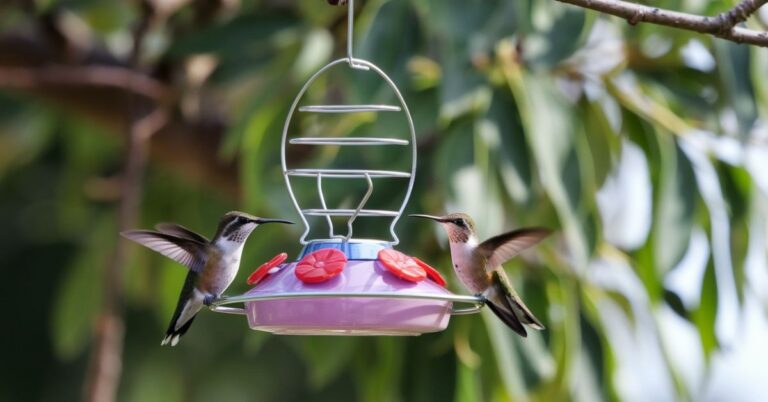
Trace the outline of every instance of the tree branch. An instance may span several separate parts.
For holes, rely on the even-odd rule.
[[[123,280],[126,257],[126,241],[117,241],[111,260],[104,273],[104,298],[97,322],[92,350],[84,384],[83,395],[85,402],[108,402],[116,400],[122,371],[122,358],[124,342],[124,299]],[[138,106],[128,109],[129,118],[127,130],[128,142],[121,186],[121,198],[117,208],[117,221],[119,231],[127,230],[135,225],[143,191],[143,176],[146,165],[148,141],[167,121],[167,114],[164,109],[164,102],[155,102],[155,109],[146,115]],[[142,46],[154,14],[148,3],[141,2],[143,14],[134,30],[132,51],[128,60],[130,65],[138,69]],[[139,106],[141,100],[129,92],[127,99],[129,103]],[[125,78],[125,84],[132,87],[135,80],[130,76]]]
[[[619,0],[556,0],[558,1],[624,18],[632,25],[644,22],[713,35],[717,37],[739,43],[745,43],[764,47],[768,47],[768,32],[763,32],[736,26],[745,20],[768,1],[768,0],[745,0],[730,10],[713,17],[702,16],[642,5]]]
[[[25,90],[48,86],[70,87],[87,86],[115,89],[152,99],[159,100],[166,96],[168,92],[166,86],[146,75],[123,67],[97,66],[77,66],[48,66],[36,68],[22,67],[0,67],[0,88],[19,89]]]
[[[4,66],[4,60],[0,60],[0,89],[12,90],[54,103],[62,108],[98,122],[116,133],[124,131],[126,109],[144,113],[150,113],[168,100],[173,103],[172,90],[165,84],[143,73],[124,67],[81,65],[68,66],[50,65],[36,66],[45,62],[37,60],[14,60],[15,67]],[[239,198],[239,181],[236,161],[225,163],[212,150],[218,149],[225,132],[227,123],[212,115],[201,116],[201,120],[189,121],[174,113],[152,138],[150,151],[153,158],[180,173],[184,177],[196,182],[215,186],[218,190],[234,199]],[[0,37],[0,59],[3,54],[19,54],[15,43],[5,47]],[[162,107],[173,109],[173,104]]]

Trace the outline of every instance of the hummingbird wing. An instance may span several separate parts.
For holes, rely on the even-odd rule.
[[[142,245],[178,262],[195,272],[201,271],[204,266],[204,256],[206,244],[192,240],[179,237],[168,234],[146,230],[122,231],[121,235],[126,238]]]
[[[173,223],[158,223],[155,227],[159,232],[194,241],[205,244],[209,243],[209,240],[203,236],[183,226]]]
[[[516,256],[524,250],[538,243],[549,235],[551,231],[544,228],[522,228],[490,238],[479,244],[477,249],[480,254],[487,259],[489,267],[497,267]]]

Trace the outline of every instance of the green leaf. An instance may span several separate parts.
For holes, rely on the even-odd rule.
[[[604,291],[594,287],[589,286],[582,288],[582,297],[585,316],[594,327],[599,340],[602,353],[602,369],[600,373],[603,383],[603,392],[606,396],[605,400],[616,401],[620,400],[617,380],[614,375],[618,367],[617,356],[617,352],[614,351],[607,333],[606,327],[614,324],[603,319],[598,308],[598,304],[605,301],[600,299],[607,297],[621,308],[629,321],[634,325],[635,319],[631,303],[627,297],[618,292],[612,291]]]
[[[498,153],[498,156],[493,159],[497,161],[500,176],[507,192],[515,203],[525,203],[530,200],[533,175],[531,168],[531,160],[517,108],[511,95],[508,91],[496,90],[494,94],[487,115],[487,124],[497,142],[490,147],[492,153]]]
[[[539,24],[546,26],[538,28],[537,32],[546,31],[547,40],[543,44],[544,48],[541,54],[536,54],[532,59],[533,64],[554,67],[574,53],[584,41],[592,25],[594,18],[587,18],[588,13],[578,8],[562,8],[556,4],[548,2],[535,2],[534,15],[534,21],[549,20]]]
[[[420,25],[407,1],[379,1],[365,7],[363,15],[359,16],[355,25],[357,33],[354,52],[356,56],[370,61],[378,66],[397,83],[402,85],[405,79],[407,61],[417,53],[417,47],[419,43],[419,29]],[[363,91],[371,91],[375,92],[382,88],[384,83],[372,74],[368,74],[365,79],[356,82],[356,87],[349,88]]]
[[[728,105],[732,107],[738,119],[738,130],[735,134],[740,133],[743,139],[752,127],[757,117],[757,110],[750,73],[750,48],[726,41],[716,41],[714,45],[718,69],[722,84],[721,90]]]
[[[433,35],[464,48],[475,45],[473,41],[486,46],[488,51],[497,40],[512,35],[516,30],[515,24],[517,5],[513,3],[503,0],[411,0],[418,9],[421,15],[429,21],[428,27]]]
[[[585,102],[581,104],[581,108],[584,118],[584,126],[585,136],[589,145],[590,157],[587,163],[591,163],[591,169],[593,184],[596,190],[601,187],[614,166],[614,161],[620,151],[621,143],[619,134],[613,128],[609,121],[604,108],[598,102]]]
[[[717,316],[718,296],[717,284],[714,265],[711,259],[704,274],[701,290],[701,299],[698,309],[693,312],[693,320],[698,330],[704,355],[709,360],[719,344],[715,330],[715,325]]]
[[[697,196],[697,191],[694,173],[689,161],[670,137],[665,137],[663,132],[659,137],[662,146],[661,163],[661,182],[656,203],[653,244],[654,254],[657,270],[660,274],[664,274],[675,266],[682,258],[688,246],[693,226],[693,219]]]

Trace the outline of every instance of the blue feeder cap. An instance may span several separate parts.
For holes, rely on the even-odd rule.
[[[378,240],[360,240],[358,239],[347,241],[340,240],[336,241],[323,240],[310,242],[304,247],[297,260],[301,260],[306,255],[318,250],[331,248],[341,250],[349,260],[376,260],[380,250],[385,249],[392,248],[390,243]]]

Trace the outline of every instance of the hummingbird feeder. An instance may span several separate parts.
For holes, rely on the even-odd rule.
[[[353,57],[352,51],[354,0],[348,0],[347,56],[330,62],[309,78],[294,100],[285,120],[281,144],[282,171],[290,197],[306,229],[299,240],[304,247],[297,261],[285,262],[287,257],[283,252],[259,268],[247,279],[252,289],[242,295],[223,297],[213,302],[211,309],[218,312],[246,315],[251,329],[281,334],[312,335],[414,335],[445,330],[451,315],[478,313],[485,302],[482,297],[453,294],[445,288],[445,282],[439,272],[417,258],[408,256],[394,249],[400,243],[394,229],[410,197],[415,178],[417,155],[414,124],[405,100],[395,84],[379,67],[366,60]],[[286,149],[296,145],[306,146],[361,147],[389,146],[405,148],[410,156],[410,171],[292,167],[286,157]],[[296,111],[302,115],[321,114],[385,113],[401,115],[407,124],[409,134],[398,137],[301,136],[291,123]],[[398,101],[393,104],[307,104],[304,95],[312,84],[332,69],[345,69],[367,75],[366,79],[383,81]],[[355,208],[328,208],[323,184],[338,180],[357,180],[366,182],[367,189]],[[405,195],[398,210],[366,208],[374,188],[374,180],[389,179],[401,182]],[[354,236],[353,224],[358,217],[389,219],[390,240],[362,239]],[[308,209],[299,205],[292,182],[298,178],[315,180],[317,204]],[[317,217],[328,225],[328,237],[310,239],[310,217]],[[336,234],[332,217],[346,217],[346,235]],[[243,303],[245,308],[227,306]]]

